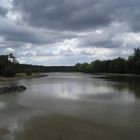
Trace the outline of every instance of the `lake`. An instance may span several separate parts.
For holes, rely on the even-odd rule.
[[[12,82],[8,84],[20,85],[21,84],[26,86],[27,90],[23,92],[0,95],[0,140],[94,140],[136,140],[140,140],[140,80],[136,77],[127,76],[111,75],[97,75],[78,73],[48,73],[47,77],[38,78],[30,79],[24,79]]]

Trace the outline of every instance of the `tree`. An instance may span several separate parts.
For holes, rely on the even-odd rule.
[[[0,75],[3,75],[6,67],[9,65],[10,65],[11,62],[8,60],[8,55],[0,55]]]
[[[10,77],[15,76],[16,73],[15,70],[16,72],[15,68],[15,64],[17,64],[16,58],[14,57],[12,53],[8,55],[0,55],[0,75],[5,75],[3,76]]]
[[[125,73],[126,69],[126,61],[122,58],[119,57],[119,58],[113,60],[112,63],[112,72],[115,73]]]
[[[134,54],[130,56],[129,57],[127,63],[127,72],[130,73],[140,74],[140,49],[139,48],[135,48],[134,50]]]
[[[32,70],[29,68],[25,70],[27,76],[31,76],[32,74]]]
[[[135,74],[140,74],[140,49],[139,48],[135,48],[134,51],[134,70]]]
[[[80,72],[82,72],[82,64],[78,63],[74,66],[75,70],[75,71]]]
[[[12,67],[9,66],[5,68],[4,75],[6,77],[14,77],[16,74],[15,69]]]
[[[14,57],[12,53],[11,52],[8,56],[8,58],[11,62],[15,64],[18,63],[18,62],[15,57],[15,55]]]

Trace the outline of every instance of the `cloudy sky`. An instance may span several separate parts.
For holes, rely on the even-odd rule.
[[[0,0],[0,54],[7,54],[12,52],[16,56],[20,63],[26,63],[44,65],[72,65],[78,62],[90,62],[96,59],[110,59],[115,58],[120,56],[125,58],[132,53],[134,48],[140,47],[140,0]]]

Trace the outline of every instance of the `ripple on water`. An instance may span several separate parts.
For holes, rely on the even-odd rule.
[[[6,107],[7,103],[5,102],[0,101],[0,109],[2,109]]]

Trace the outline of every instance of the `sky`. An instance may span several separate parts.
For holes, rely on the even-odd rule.
[[[140,47],[140,0],[0,0],[0,54],[5,54],[12,53],[16,56],[17,60],[21,63],[44,65],[50,66],[51,65],[73,65],[79,63],[87,62],[89,63],[97,59],[103,60],[112,59],[117,57],[121,57],[126,58],[133,53],[134,48]]]

